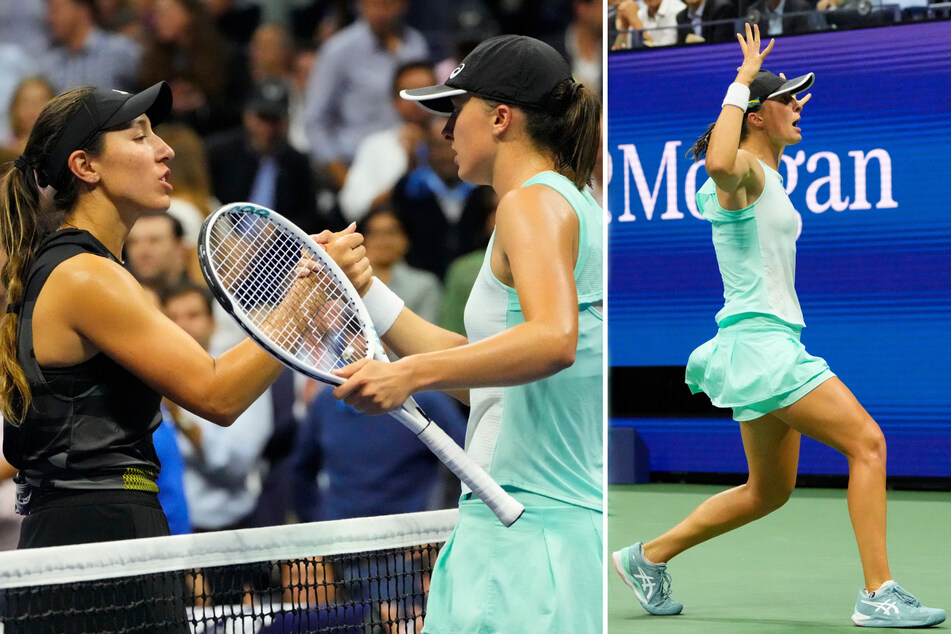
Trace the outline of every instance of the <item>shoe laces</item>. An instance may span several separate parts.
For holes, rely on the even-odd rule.
[[[920,607],[921,605],[920,601],[915,597],[906,591],[905,591],[899,586],[893,586],[893,592],[898,598],[898,599],[907,604],[914,607]]]
[[[670,574],[665,570],[661,570],[661,581],[659,591],[659,593],[662,599],[665,600],[669,598],[671,593],[671,579]]]

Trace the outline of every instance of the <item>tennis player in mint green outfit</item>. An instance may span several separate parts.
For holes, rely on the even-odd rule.
[[[946,611],[924,607],[891,579],[886,550],[886,444],[877,424],[822,359],[807,354],[799,339],[804,323],[795,290],[795,244],[801,225],[777,171],[783,149],[802,140],[798,123],[809,96],[799,99],[795,96],[813,85],[813,73],[789,80],[760,68],[775,42],[771,41],[762,51],[758,27],[747,25],[745,38],[737,35],[745,59],[726,95],[718,120],[692,148],[697,159],[705,157],[709,179],[697,193],[698,208],[713,227],[713,240],[724,285],[725,306],[716,316],[719,329],[716,337],[691,353],[685,379],[692,392],[704,391],[716,406],[732,408],[740,427],[749,468],[748,483],[711,497],[679,524],[651,542],[637,543],[612,554],[613,565],[647,612],[658,615],[680,614],[684,605],[672,599],[666,562],[686,549],[766,515],[784,504],[795,486],[802,433],[842,452],[849,461],[848,505],[864,574],[865,587],[859,592],[852,618],[854,625],[873,627],[924,627],[944,622]]]
[[[477,45],[443,85],[402,92],[404,97],[437,114],[449,116],[444,135],[455,151],[461,179],[492,186],[499,197],[495,229],[465,310],[466,338],[428,323],[411,312],[375,278],[363,298],[385,342],[402,357],[392,364],[361,362],[337,372],[348,380],[334,394],[356,408],[375,414],[397,408],[412,393],[429,389],[446,389],[471,405],[466,451],[526,508],[520,519],[507,529],[477,497],[463,491],[458,525],[440,553],[431,581],[424,625],[426,634],[536,633],[602,634],[603,502],[602,251],[603,211],[587,191],[600,143],[601,106],[595,93],[573,80],[568,62],[551,47],[526,36],[499,36]]]

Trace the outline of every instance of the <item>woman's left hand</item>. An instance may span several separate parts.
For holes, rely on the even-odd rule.
[[[410,377],[402,361],[387,363],[369,359],[365,359],[333,371],[334,375],[344,378],[346,382],[334,389],[334,397],[354,408],[369,415],[379,415],[398,409],[412,394]]]

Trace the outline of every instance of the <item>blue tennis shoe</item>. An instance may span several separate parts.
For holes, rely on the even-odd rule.
[[[877,590],[869,594],[865,589],[860,590],[851,622],[858,626],[886,628],[910,628],[927,627],[939,624],[946,620],[946,611],[942,609],[930,608],[921,605],[920,601],[893,581],[888,581]]]
[[[613,553],[612,558],[613,565],[622,579],[634,592],[638,600],[645,610],[654,615],[673,615],[680,614],[683,608],[682,604],[670,598],[670,577],[666,570],[666,564],[656,564],[648,563],[643,554],[643,544],[639,542]]]

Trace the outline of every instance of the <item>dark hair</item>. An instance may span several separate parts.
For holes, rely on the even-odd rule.
[[[399,92],[398,83],[402,75],[410,71],[417,70],[424,70],[429,72],[435,76],[435,73],[432,64],[425,60],[414,60],[400,64],[395,70],[392,77],[391,88],[391,93],[394,98],[399,97]]]
[[[716,122],[710,124],[705,132],[691,147],[685,155],[685,157],[698,161],[705,158],[713,129],[715,128]],[[744,115],[741,130],[740,143],[749,135],[749,129],[746,115],[752,112],[756,112],[760,109],[761,105],[755,105],[749,107]]]
[[[26,277],[35,259],[36,250],[43,241],[61,225],[67,212],[75,204],[80,190],[77,178],[70,173],[50,200],[38,187],[35,171],[51,151],[68,123],[94,89],[86,87],[71,90],[53,98],[43,109],[30,133],[23,156],[16,164],[8,164],[0,177],[0,246],[8,259],[0,271],[0,282],[6,290],[7,310],[0,318],[0,411],[5,419],[16,425],[20,423],[30,401],[29,385],[17,359],[16,335],[18,319],[17,312],[10,312],[9,307],[17,307],[22,302]],[[79,149],[96,156],[102,153],[105,131],[99,131]]]
[[[167,218],[171,224],[173,235],[177,241],[181,241],[184,236],[184,227],[179,219],[166,211],[152,211],[141,214],[140,218]]]
[[[372,203],[366,214],[357,221],[356,230],[360,233],[366,235],[370,221],[375,217],[388,214],[395,218],[402,232],[408,236],[407,223],[403,215],[390,198],[382,198]]]
[[[209,315],[213,316],[214,299],[208,288],[192,281],[185,281],[161,290],[159,293],[162,306],[166,306],[169,301],[191,294],[195,294],[199,295],[206,307]]]
[[[570,179],[579,190],[590,184],[601,142],[601,101],[596,93],[572,79],[565,79],[550,94],[546,107],[519,106],[527,115],[527,131],[532,141],[538,149],[552,153],[555,157],[556,171]],[[494,108],[499,102],[488,101]]]

